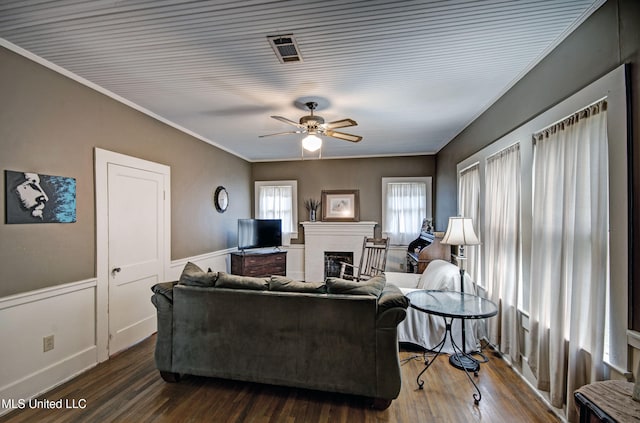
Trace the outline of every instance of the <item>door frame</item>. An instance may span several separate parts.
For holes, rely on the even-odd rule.
[[[108,249],[109,245],[108,208],[108,167],[109,163],[155,172],[163,175],[163,180],[165,199],[163,203],[164,211],[164,238],[157,241],[163,243],[162,272],[160,279],[164,280],[170,266],[171,224],[170,167],[165,165],[111,151],[95,148],[95,199],[96,233],[96,274],[97,278],[96,301],[96,338],[97,358],[98,362],[106,361],[109,357],[109,260]]]

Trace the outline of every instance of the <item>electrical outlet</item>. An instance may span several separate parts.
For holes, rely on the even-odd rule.
[[[54,335],[48,335],[50,336],[45,336],[43,339],[43,351],[46,352],[54,349]]]

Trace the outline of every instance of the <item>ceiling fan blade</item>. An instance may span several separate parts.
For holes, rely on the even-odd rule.
[[[299,128],[305,128],[305,127],[297,122],[294,121],[280,116],[271,116],[271,118],[273,118],[287,124],[292,125]]]
[[[330,129],[346,127],[353,126],[357,126],[357,122],[351,119],[342,119],[342,120],[330,122],[325,125],[326,129],[330,130]]]
[[[362,140],[361,136],[354,135],[340,132],[336,131],[329,130],[325,131],[325,135],[344,140],[356,143]]]
[[[289,131],[287,132],[283,132],[271,134],[261,135],[257,136],[260,138],[274,136],[282,135],[297,134],[303,133],[303,131]]]

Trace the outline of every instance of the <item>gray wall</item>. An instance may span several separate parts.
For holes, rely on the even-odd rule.
[[[0,169],[32,172],[77,178],[77,222],[70,224],[36,224],[6,225],[2,206],[0,228],[0,297],[54,285],[91,278],[96,275],[94,164],[94,148],[98,147],[168,165],[171,169],[172,204],[172,258],[176,259],[232,247],[236,244],[236,217],[249,217],[251,202],[250,163],[183,133],[4,48],[0,48]],[[224,185],[230,193],[230,206],[226,213],[218,214],[213,207],[212,195],[216,185]],[[3,188],[0,192],[0,204],[5,204]]]
[[[624,63],[631,63],[631,107],[633,111],[632,123],[635,130],[632,143],[637,146],[639,141],[640,74],[638,67],[640,60],[640,3],[636,0],[609,0],[490,108],[437,154],[436,203],[436,227],[446,226],[447,217],[457,214],[456,164],[596,80]],[[638,204],[640,180],[640,173],[636,170],[640,161],[639,148],[635,147],[633,158],[634,177],[633,190],[633,224],[636,228],[640,223],[640,208]],[[633,274],[638,274],[640,263],[640,248],[638,237],[633,238]],[[640,304],[640,289],[635,289],[632,296],[634,304]],[[635,327],[640,328],[640,313],[636,312],[634,317]]]
[[[253,163],[252,181],[273,180],[285,180],[294,179],[298,181],[298,214],[300,222],[308,220],[308,213],[304,206],[304,200],[311,198],[320,200],[322,190],[350,189],[359,189],[360,203],[360,220],[381,222],[382,187],[381,178],[388,177],[436,176],[435,156],[429,155],[422,156],[373,158],[355,159],[333,159]],[[304,243],[302,227],[300,233],[298,240],[292,240],[293,243]],[[376,234],[380,236],[380,225],[376,225]]]

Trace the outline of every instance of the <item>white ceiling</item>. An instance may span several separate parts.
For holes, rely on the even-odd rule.
[[[317,113],[329,121],[350,117],[358,122],[358,126],[339,130],[363,136],[364,140],[357,144],[325,137],[322,157],[354,157],[435,153],[450,141],[603,2],[595,0],[474,0],[386,1],[230,0],[210,1],[166,0],[56,0],[0,0],[0,37],[111,92],[164,119],[250,161],[296,159],[301,157],[300,134],[258,139],[258,135],[295,129],[268,116],[279,115],[296,121],[306,112],[295,106],[295,101],[315,99],[321,104]],[[265,37],[293,33],[303,58],[301,63],[280,63]]]

